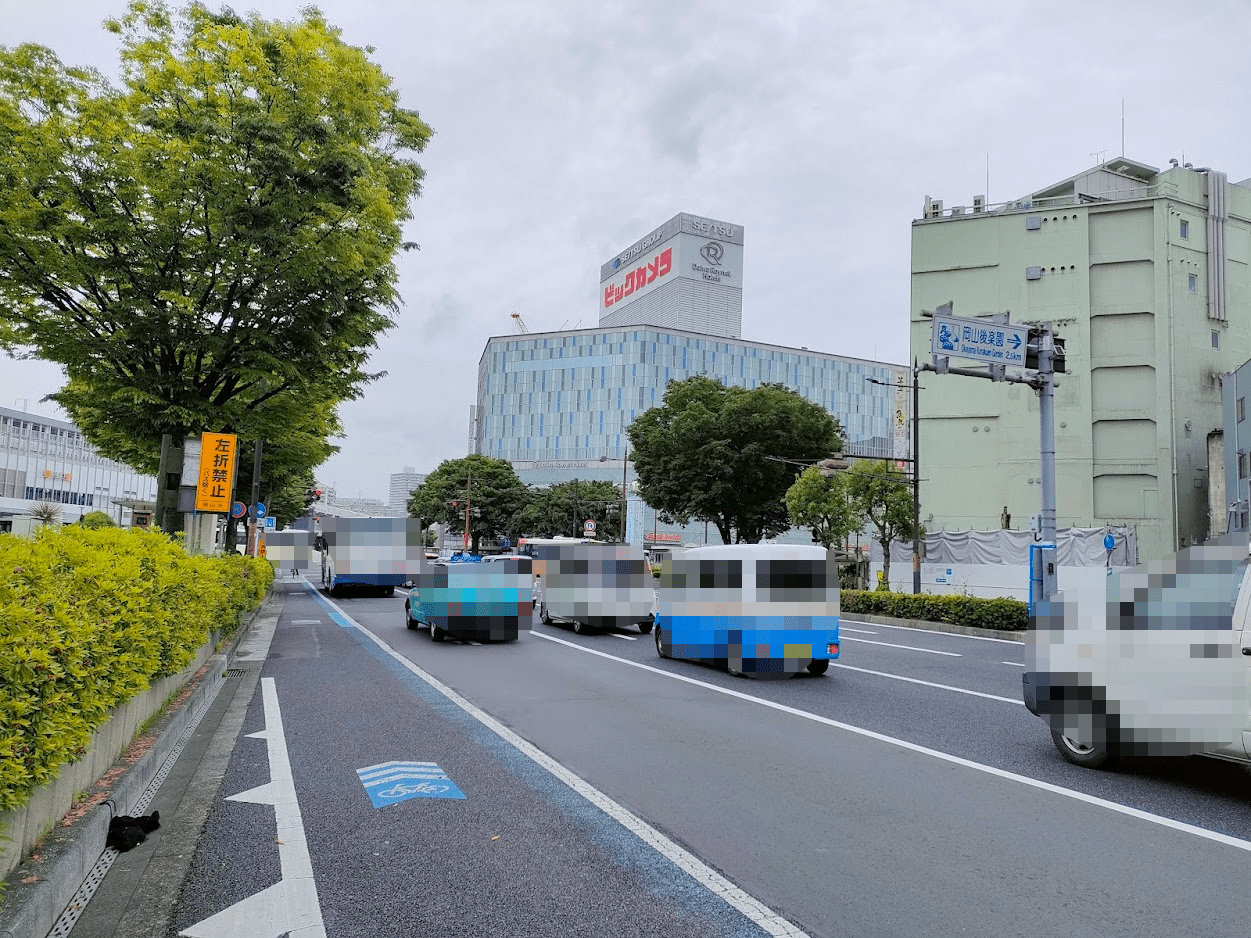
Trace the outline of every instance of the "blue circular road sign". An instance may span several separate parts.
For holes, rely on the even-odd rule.
[[[1106,534],[1103,542],[1105,549],[1110,552],[1115,548],[1115,537],[1111,534]]]
[[[256,506],[256,517],[259,519],[265,518],[267,513],[266,506],[262,503],[258,502]]]
[[[241,518],[247,513],[247,505],[240,501],[235,501],[232,506],[231,511],[231,516],[234,518]]]

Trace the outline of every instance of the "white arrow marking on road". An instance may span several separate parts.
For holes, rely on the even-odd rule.
[[[274,938],[286,934],[293,938],[327,938],[291,770],[274,679],[263,676],[262,685],[266,728],[248,736],[267,740],[271,781],[225,799],[274,805],[281,872],[281,881],[180,932],[189,938],[233,938],[242,934],[254,938]]]

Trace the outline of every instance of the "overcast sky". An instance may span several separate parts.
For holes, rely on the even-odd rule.
[[[428,176],[405,236],[422,246],[398,259],[403,310],[371,361],[385,376],[340,410],[347,437],[317,476],[344,495],[387,498],[388,475],[408,464],[423,472],[466,453],[469,407],[475,401],[477,366],[487,337],[515,331],[509,312],[520,311],[532,332],[596,325],[599,265],[681,210],[745,227],[743,338],[897,363],[907,361],[910,226],[927,194],[954,206],[988,190],[991,203],[1018,197],[1121,153],[1121,111],[1125,98],[1125,156],[1162,168],[1171,156],[1226,171],[1233,182],[1251,175],[1249,0],[1102,2],[747,0],[517,0],[324,0],[318,5],[351,44],[376,47],[374,58],[395,80],[405,106],[417,109],[437,133],[421,159]],[[123,0],[0,0],[0,45],[35,42],[51,46],[65,62],[115,72],[117,46],[99,23],[124,9]],[[56,415],[52,404],[37,402],[62,384],[59,367],[0,357],[0,403]],[[272,18],[292,18],[303,0],[234,4]]]

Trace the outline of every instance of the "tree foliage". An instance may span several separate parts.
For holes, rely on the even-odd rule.
[[[790,520],[796,527],[810,527],[813,541],[827,548],[843,543],[847,536],[863,527],[864,518],[856,501],[851,497],[845,478],[840,474],[827,477],[815,466],[804,471],[787,491],[785,498]]]
[[[910,481],[906,475],[885,462],[862,460],[854,463],[843,476],[848,490],[860,513],[871,522],[876,530],[876,537],[884,552],[883,569],[884,582],[889,584],[890,562],[890,547],[894,540],[913,538],[913,501]]]
[[[394,257],[424,172],[410,155],[423,149],[433,132],[414,111],[403,108],[388,75],[310,6],[293,22],[275,22],[192,3],[176,16],[160,0],[132,0],[125,15],[105,25],[120,38],[121,79],[116,86],[91,69],[67,67],[45,46],[0,47],[0,283],[0,347],[61,364],[69,381],[54,397],[101,452],[149,473],[155,469],[162,433],[236,432],[244,439],[280,440],[294,406],[330,407],[361,394],[368,354],[398,306]],[[325,438],[303,457],[325,457]]]
[[[507,461],[474,454],[460,459],[444,461],[414,491],[407,503],[408,515],[422,519],[424,524],[445,523],[454,531],[463,529],[467,501],[470,509],[471,550],[476,553],[482,538],[493,539],[510,533],[512,519],[529,502],[530,492]]]
[[[842,438],[837,421],[824,409],[783,386],[770,383],[751,390],[725,386],[703,375],[668,384],[662,405],[646,411],[633,422],[628,431],[641,494],[666,523],[686,524],[693,518],[715,524],[724,542],[753,542],[782,533],[790,525],[784,496],[796,478],[795,464],[778,460],[813,461],[840,449]]]
[[[625,539],[621,521],[621,491],[619,486],[607,481],[587,481],[575,479],[532,490],[528,504],[515,515],[509,527],[514,536],[552,537],[557,536],[583,537],[585,520],[590,519],[596,522],[596,539],[614,541]]]
[[[94,529],[114,527],[118,525],[109,514],[100,510],[87,512],[80,518],[79,523],[83,528]]]

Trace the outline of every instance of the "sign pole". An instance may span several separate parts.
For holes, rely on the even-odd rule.
[[[1040,583],[1042,601],[1049,601],[1056,591],[1056,522],[1054,399],[1054,335],[1051,323],[1043,323],[1038,345],[1038,359],[1040,415],[1041,497],[1041,528],[1040,559],[1042,566]]]
[[[249,551],[250,556],[258,556],[259,526],[258,506],[260,497],[260,478],[262,459],[262,443],[259,438],[255,443],[254,454],[254,461],[252,483],[252,494],[250,510],[251,525]]]
[[[913,550],[913,593],[919,595],[921,591],[921,534],[919,517],[920,511],[919,430],[919,369],[917,360],[914,356],[913,377],[912,413],[913,429],[912,463],[913,479],[913,523],[914,527]]]

